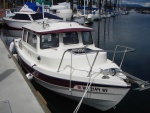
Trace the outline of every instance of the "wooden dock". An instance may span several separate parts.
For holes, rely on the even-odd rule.
[[[6,46],[1,39],[4,36],[0,35],[0,90],[1,88],[0,95],[0,113],[51,113],[47,107],[45,103],[39,94],[34,88],[30,82],[26,77],[24,73],[16,61],[14,57],[9,58],[8,55],[10,55],[10,53]]]

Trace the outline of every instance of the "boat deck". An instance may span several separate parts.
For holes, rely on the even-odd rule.
[[[2,35],[0,35],[0,90],[1,88],[0,95],[0,113],[51,113],[44,102],[43,103],[42,99],[32,85],[29,81],[25,76],[23,72],[19,66],[14,58],[15,57],[9,58],[8,55],[10,54],[6,47],[2,41],[1,39]]]

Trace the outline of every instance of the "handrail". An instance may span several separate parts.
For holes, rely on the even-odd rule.
[[[99,53],[100,52],[105,52],[114,53],[112,61],[113,63],[116,55],[116,53],[124,53],[121,61],[120,66],[121,68],[124,59],[127,52],[133,52],[136,50],[133,48],[119,45],[117,45],[115,49],[116,50],[90,50],[91,52],[95,52]],[[64,57],[65,53],[69,51],[74,52],[88,53],[87,52],[87,48],[83,47],[84,48],[78,48],[68,49],[65,51],[64,52],[61,59],[57,72],[61,71],[60,70],[61,65]],[[126,50],[118,51],[117,52],[118,47],[126,48],[124,49]],[[97,57],[97,53],[96,55],[95,59],[98,58]],[[90,68],[92,68],[94,64],[92,64],[92,67]],[[94,59],[94,63],[95,61]]]
[[[59,72],[60,67],[62,63],[64,56],[67,51],[69,51],[69,49],[67,49],[63,54],[63,55],[60,62],[57,72]]]
[[[132,52],[136,50],[133,48],[120,45],[117,45],[115,49],[112,61],[113,63],[116,55],[116,54],[118,51],[117,52],[118,47],[123,48],[125,49],[123,53],[124,53],[122,59],[120,63],[120,66],[119,67],[121,68],[123,62],[127,52]]]

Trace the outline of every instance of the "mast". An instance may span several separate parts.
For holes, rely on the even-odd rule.
[[[44,0],[42,0],[42,8],[43,18],[44,20]]]
[[[52,6],[53,4],[53,0],[51,0],[52,2]]]
[[[6,6],[5,8],[6,3],[5,5],[5,0],[3,0],[3,7],[5,10]]]
[[[85,15],[85,0],[84,1],[84,17]]]

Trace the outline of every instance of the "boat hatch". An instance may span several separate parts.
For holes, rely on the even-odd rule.
[[[67,50],[74,54],[78,54],[87,53],[93,52],[94,51],[88,48],[76,48],[75,49],[71,49]]]

